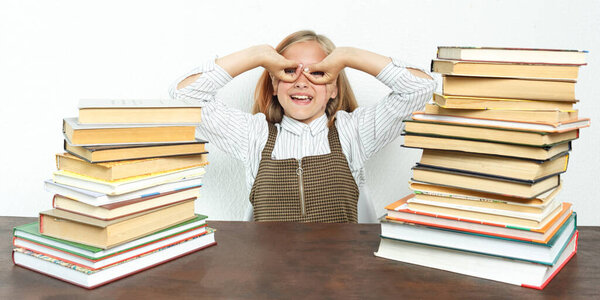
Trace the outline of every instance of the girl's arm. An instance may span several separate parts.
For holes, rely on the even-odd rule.
[[[267,45],[261,45],[248,48],[220,58],[215,61],[210,61],[186,74],[183,80],[177,82],[171,89],[171,96],[174,98],[196,100],[202,104],[202,121],[198,127],[198,131],[202,136],[220,149],[232,156],[246,163],[250,157],[259,152],[255,151],[265,142],[268,135],[268,128],[263,116],[251,114],[231,107],[216,99],[217,91],[238,75],[261,65],[271,72],[272,76],[284,80],[294,80],[300,73],[297,63],[287,60],[280,55],[271,47]],[[285,69],[297,68],[295,74],[285,73]]]
[[[348,159],[351,169],[359,170],[370,157],[401,134],[403,125],[402,121],[410,117],[413,111],[422,109],[427,101],[431,99],[436,86],[435,80],[426,72],[417,68],[411,67],[399,60],[386,57],[375,53],[360,49],[343,47],[337,49],[321,62],[304,68],[305,76],[315,83],[326,82],[333,82],[340,71],[345,67],[351,67],[373,75],[392,90],[389,94],[374,105],[357,108],[352,114],[341,110],[337,114],[336,123],[340,136],[340,141]],[[312,72],[323,72],[322,76],[311,76]]]
[[[325,59],[319,63],[307,66],[303,70],[312,82],[319,84],[330,83],[336,80],[338,74],[343,68],[348,67],[362,71],[376,77],[383,69],[387,65],[391,62],[391,58],[372,52],[358,48],[348,47],[338,47],[329,55]],[[426,73],[418,69],[412,68],[407,68],[409,72],[418,77],[434,80]],[[323,72],[323,76],[317,77],[310,74],[317,71]]]
[[[299,74],[299,67],[296,62],[286,59],[275,51],[270,45],[257,45],[228,55],[221,58],[216,59],[215,63],[221,67],[233,78],[240,74],[257,67],[261,66],[268,70],[270,74],[280,80],[289,82],[294,81]],[[189,76],[183,80],[177,85],[177,89],[181,89],[188,86],[197,80],[202,74],[200,73]],[[284,71],[291,68],[297,69],[297,72],[291,74]]]

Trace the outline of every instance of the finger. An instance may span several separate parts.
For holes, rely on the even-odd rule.
[[[320,69],[313,67],[316,65],[310,65],[304,68],[303,67],[303,72],[304,76],[308,78],[312,83],[317,84],[325,84],[333,82],[335,80],[335,76],[333,76],[333,74],[327,72],[321,71],[316,71]],[[314,75],[318,73],[320,75]]]
[[[283,81],[290,82],[296,81],[297,79],[300,75],[302,71],[303,65],[301,64],[295,63],[295,69],[293,73],[286,71],[291,69],[291,65],[290,68],[286,68],[282,69],[279,73],[279,79]]]

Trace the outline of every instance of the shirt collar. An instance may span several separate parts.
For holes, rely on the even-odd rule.
[[[281,128],[290,132],[297,135],[301,135],[304,130],[308,129],[313,137],[327,128],[328,119],[326,114],[323,114],[322,116],[314,120],[310,124],[306,124],[302,122],[286,116],[284,114],[281,124]]]

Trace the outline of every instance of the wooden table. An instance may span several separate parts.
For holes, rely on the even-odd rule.
[[[335,299],[435,298],[439,299],[456,298],[543,299],[547,298],[568,299],[574,298],[587,299],[600,298],[600,227],[581,227],[578,253],[543,291],[534,290],[379,258],[372,254],[378,249],[380,228],[379,224],[307,224],[210,221],[209,226],[216,228],[217,245],[98,288],[94,290],[88,290],[12,265],[12,227],[35,221],[35,218],[0,217],[0,299],[25,299],[48,298],[54,299],[87,298],[118,299],[193,298],[218,298],[237,299],[241,298],[272,299],[310,298]]]

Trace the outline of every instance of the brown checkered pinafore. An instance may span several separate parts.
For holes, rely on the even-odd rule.
[[[277,130],[273,124],[269,123],[269,136],[262,154],[257,176],[250,194],[250,202],[252,203],[255,221],[323,222],[328,223],[357,222],[357,204],[359,193],[356,183],[349,168],[347,160],[342,150],[335,125],[329,129],[328,139],[331,150],[330,154],[307,156],[300,160],[294,159],[273,160],[271,156],[277,135]]]

